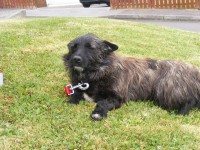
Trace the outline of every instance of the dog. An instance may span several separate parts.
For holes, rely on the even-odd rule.
[[[89,84],[89,88],[84,91],[79,89],[75,89],[73,94],[70,98],[68,102],[74,104],[78,104],[82,100],[87,100],[95,102],[96,106],[94,110],[91,114],[91,118],[95,120],[100,120],[108,116],[107,115],[108,111],[119,108],[129,100],[151,100],[155,102],[164,109],[171,110],[169,109],[176,110],[178,114],[187,115],[192,108],[195,107],[200,108],[200,71],[195,67],[190,64],[172,60],[156,60],[148,58],[140,59],[142,58],[122,57],[118,56],[114,51],[118,49],[117,45],[105,40],[99,38],[93,34],[87,34],[79,36],[70,42],[68,45],[69,52],[63,56],[64,64],[69,73],[73,86],[83,82]]]

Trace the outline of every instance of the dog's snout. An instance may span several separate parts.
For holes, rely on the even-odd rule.
[[[82,58],[79,56],[74,56],[73,60],[74,62],[79,64],[82,63]]]

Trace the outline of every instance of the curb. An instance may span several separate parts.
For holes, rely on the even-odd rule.
[[[7,16],[6,19],[20,18],[25,18],[26,16],[26,10],[20,10],[16,12],[11,14],[12,15]]]
[[[164,20],[179,21],[200,21],[200,16],[191,16],[175,15],[123,15],[119,14],[121,15],[116,15],[102,16],[102,18],[118,19],[127,20],[135,20],[139,19],[144,20]]]

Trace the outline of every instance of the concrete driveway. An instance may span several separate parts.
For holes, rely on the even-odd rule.
[[[78,5],[71,5],[59,7],[50,7],[34,9],[30,10],[26,10],[26,13],[27,17],[104,17],[110,14],[110,7],[106,7],[106,5],[91,5],[91,7],[89,8],[85,8],[80,4]]]

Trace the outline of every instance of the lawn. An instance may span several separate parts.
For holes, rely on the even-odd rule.
[[[89,33],[93,33],[102,38],[119,45],[118,53],[125,56],[144,57],[150,57],[156,59],[172,59],[179,60],[190,63],[200,68],[200,34],[150,25],[108,19],[54,18],[46,19],[28,19],[0,21],[0,71],[5,75],[4,84],[0,89],[0,150],[17,149],[56,149],[54,150],[81,149],[117,149],[121,150],[134,149],[151,149],[166,150],[170,149],[193,150],[200,150],[200,112],[194,109],[188,116],[178,116],[172,111],[168,112],[150,102],[130,102],[119,109],[109,112],[108,118],[99,122],[91,120],[89,116],[95,105],[94,103],[82,102],[77,106],[64,103],[68,99],[64,92],[64,86],[70,82],[62,61],[62,55],[68,51],[66,46],[68,42],[80,34]]]

